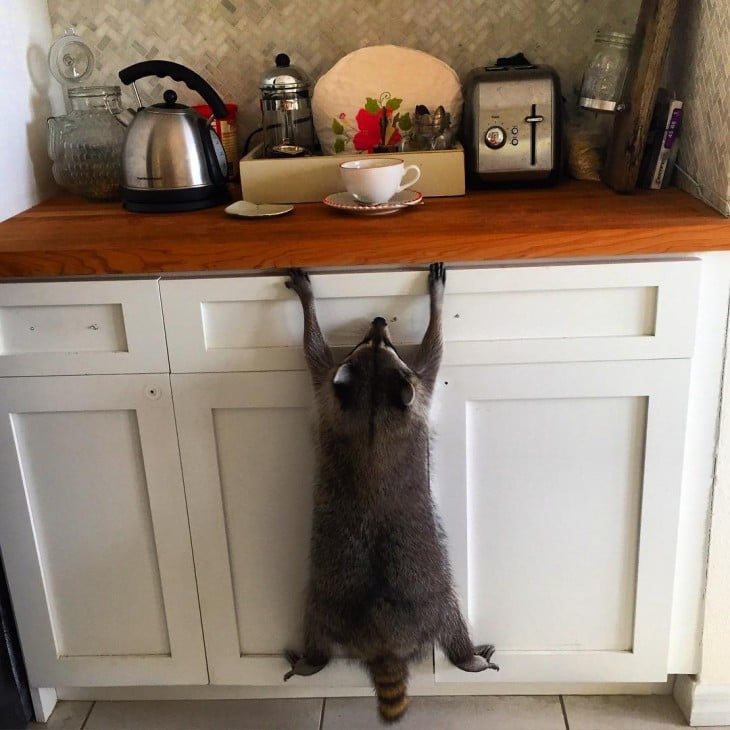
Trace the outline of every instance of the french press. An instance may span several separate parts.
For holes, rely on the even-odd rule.
[[[315,139],[312,116],[310,86],[311,82],[308,76],[295,66],[291,65],[289,56],[283,53],[275,57],[275,66],[264,75],[260,84],[263,137],[264,137],[264,157],[295,157],[313,154],[315,148]]]

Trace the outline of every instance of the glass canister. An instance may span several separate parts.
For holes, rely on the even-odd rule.
[[[579,106],[596,111],[613,112],[623,110],[622,95],[629,66],[632,40],[632,36],[624,33],[598,30],[594,43],[594,54],[584,73],[579,98]]]
[[[48,152],[53,163],[52,172],[57,183],[66,190],[90,200],[114,200],[119,198],[120,192],[122,150],[126,129],[114,116],[122,111],[120,86],[88,86],[68,89],[68,97],[71,109],[67,115],[48,118]]]
[[[315,140],[311,104],[311,81],[307,75],[296,67],[291,65],[289,57],[283,53],[276,56],[275,67],[265,74],[260,84],[263,137],[264,136],[264,157],[291,157],[313,154],[315,146]]]

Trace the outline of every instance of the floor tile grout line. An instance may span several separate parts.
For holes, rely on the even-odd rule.
[[[559,700],[563,716],[565,726],[565,730],[570,730],[570,727],[567,715],[567,710],[565,704],[563,695],[559,695]]]
[[[323,697],[321,706],[319,723],[318,730],[322,730],[323,728],[323,724],[325,708],[326,698],[327,697]]]
[[[81,725],[80,730],[85,730],[85,728],[91,715],[96,703],[96,701],[93,701],[90,706],[88,711]]]

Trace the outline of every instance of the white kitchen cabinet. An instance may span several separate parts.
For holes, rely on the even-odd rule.
[[[307,578],[314,470],[313,442],[311,428],[311,390],[307,373],[300,372],[193,374],[173,374],[172,379],[177,423],[187,495],[210,679],[213,684],[281,685],[288,666],[282,655],[286,648],[301,649],[303,608]],[[365,686],[368,678],[356,667],[339,660],[305,682],[307,686],[328,685]]]
[[[445,359],[435,417],[435,489],[441,505],[458,586],[477,641],[496,643],[503,672],[469,675],[449,667],[438,657],[436,679],[439,683],[653,681],[666,680],[685,420],[700,268],[698,260],[449,269],[444,312]],[[299,646],[307,561],[312,474],[309,383],[303,368],[300,306],[281,276],[161,281],[178,429],[189,508],[211,681],[223,684],[281,684],[283,647]],[[334,347],[348,348],[359,341],[373,316],[386,315],[396,343],[417,344],[426,326],[428,305],[424,271],[311,275],[322,329]],[[348,666],[335,666],[306,681],[312,686],[357,686],[365,677]]]
[[[465,676],[439,655],[436,664],[436,682],[643,682],[666,681],[689,372],[689,360],[670,360],[452,367],[443,369],[439,382],[442,395],[434,451],[434,489],[446,527],[457,586],[477,643],[494,643],[502,672]]]
[[[134,281],[36,283],[0,287],[0,470],[0,539],[32,684],[43,687],[200,684],[280,687],[287,667],[282,650],[301,647],[314,470],[311,391],[301,349],[301,306],[279,275]],[[437,652],[435,675],[430,662],[413,670],[413,690],[486,692],[495,683],[662,682],[667,676],[673,605],[686,607],[674,583],[686,411],[701,261],[677,260],[449,268],[444,313],[445,354],[434,412],[434,489],[447,533],[457,586],[476,641],[495,643],[502,672],[471,675],[451,668]],[[374,316],[385,315],[398,346],[419,343],[428,319],[427,275],[420,271],[312,273],[322,328],[339,354],[359,341]],[[359,666],[337,659],[317,676],[288,682],[286,693],[370,686]]]
[[[0,540],[30,682],[35,687],[161,684],[199,684],[208,682],[168,374],[0,378],[0,463],[3,467],[0,494]]]

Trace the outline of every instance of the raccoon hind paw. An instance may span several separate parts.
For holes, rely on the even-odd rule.
[[[313,663],[305,656],[300,655],[295,652],[290,650],[285,650],[285,656],[291,667],[289,671],[285,673],[283,678],[285,682],[294,676],[310,676],[322,670],[328,662],[327,658],[321,663]]]
[[[475,653],[470,658],[463,662],[457,664],[456,666],[464,671],[471,672],[480,672],[489,669],[499,671],[499,666],[490,660],[495,651],[494,645],[481,645],[474,648]]]

